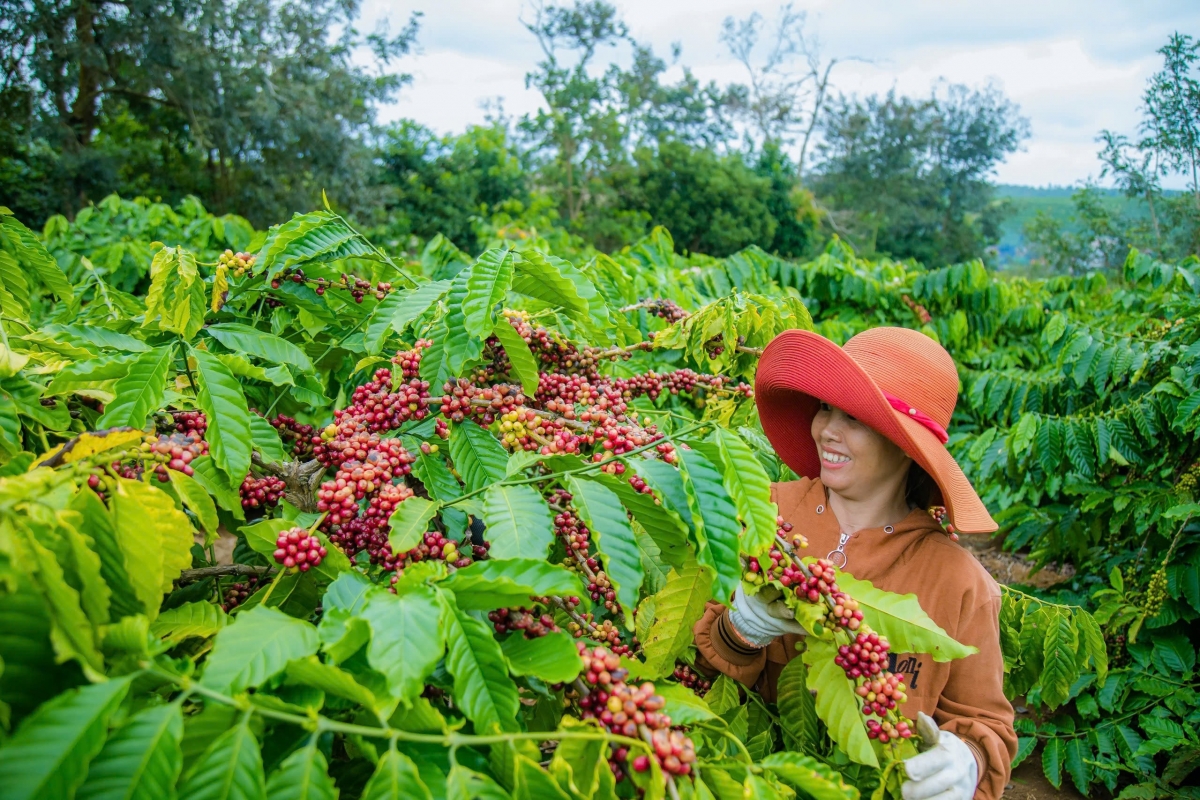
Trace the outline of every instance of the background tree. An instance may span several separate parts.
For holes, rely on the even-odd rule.
[[[238,209],[260,224],[313,205],[323,188],[350,208],[363,207],[372,194],[369,138],[376,103],[391,97],[409,76],[370,71],[353,63],[352,54],[361,44],[370,47],[381,67],[410,50],[416,40],[417,16],[395,37],[383,29],[365,38],[356,32],[357,2],[273,2],[269,0],[87,1],[0,0],[0,61],[4,69],[3,97],[4,121],[0,125],[0,187],[19,215],[38,222],[53,211],[68,214],[110,192],[141,193],[173,201],[194,193],[217,211]]]
[[[1028,122],[994,85],[978,90],[954,84],[922,101],[897,96],[894,90],[881,97],[841,97],[830,107],[821,126],[822,139],[813,187],[818,198],[829,207],[831,227],[864,251],[920,260],[934,267],[980,256],[986,246],[997,241],[1004,207],[995,201],[991,178],[996,167],[1028,137]]]

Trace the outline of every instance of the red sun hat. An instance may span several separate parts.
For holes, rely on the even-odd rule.
[[[820,475],[819,453],[811,433],[811,424],[821,402],[837,407],[895,443],[930,475],[937,485],[955,530],[965,533],[991,533],[999,528],[946,446],[947,430],[957,400],[959,379],[952,357],[936,341],[917,331],[894,327],[877,327],[858,334],[841,347],[816,333],[792,329],[778,335],[765,349],[758,366],[755,383],[756,400],[763,429],[782,460],[798,474],[813,479]]]

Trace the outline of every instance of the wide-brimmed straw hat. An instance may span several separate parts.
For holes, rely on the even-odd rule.
[[[920,332],[896,327],[879,327],[857,334],[842,347],[811,331],[785,330],[765,348],[757,370],[755,391],[762,427],[781,459],[799,475],[815,479],[820,473],[820,458],[810,428],[821,401],[835,406],[891,440],[924,469],[937,484],[954,530],[965,533],[989,533],[999,528],[946,446],[947,431],[957,399],[959,381],[953,359],[938,343]]]

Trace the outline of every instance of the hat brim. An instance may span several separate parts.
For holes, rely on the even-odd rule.
[[[782,460],[797,474],[810,478],[819,477],[821,469],[818,450],[811,434],[811,424],[821,401],[837,407],[892,441],[925,470],[936,483],[955,529],[964,533],[991,533],[999,528],[953,457],[934,433],[909,416],[894,409],[870,376],[838,345],[812,331],[791,330],[781,333],[766,347],[758,365],[755,386],[756,400],[764,432]]]

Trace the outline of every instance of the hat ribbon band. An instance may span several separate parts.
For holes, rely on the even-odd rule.
[[[885,397],[894,409],[906,415],[932,432],[942,444],[946,444],[949,438],[947,430],[931,417],[900,399],[888,393],[884,392]]]

